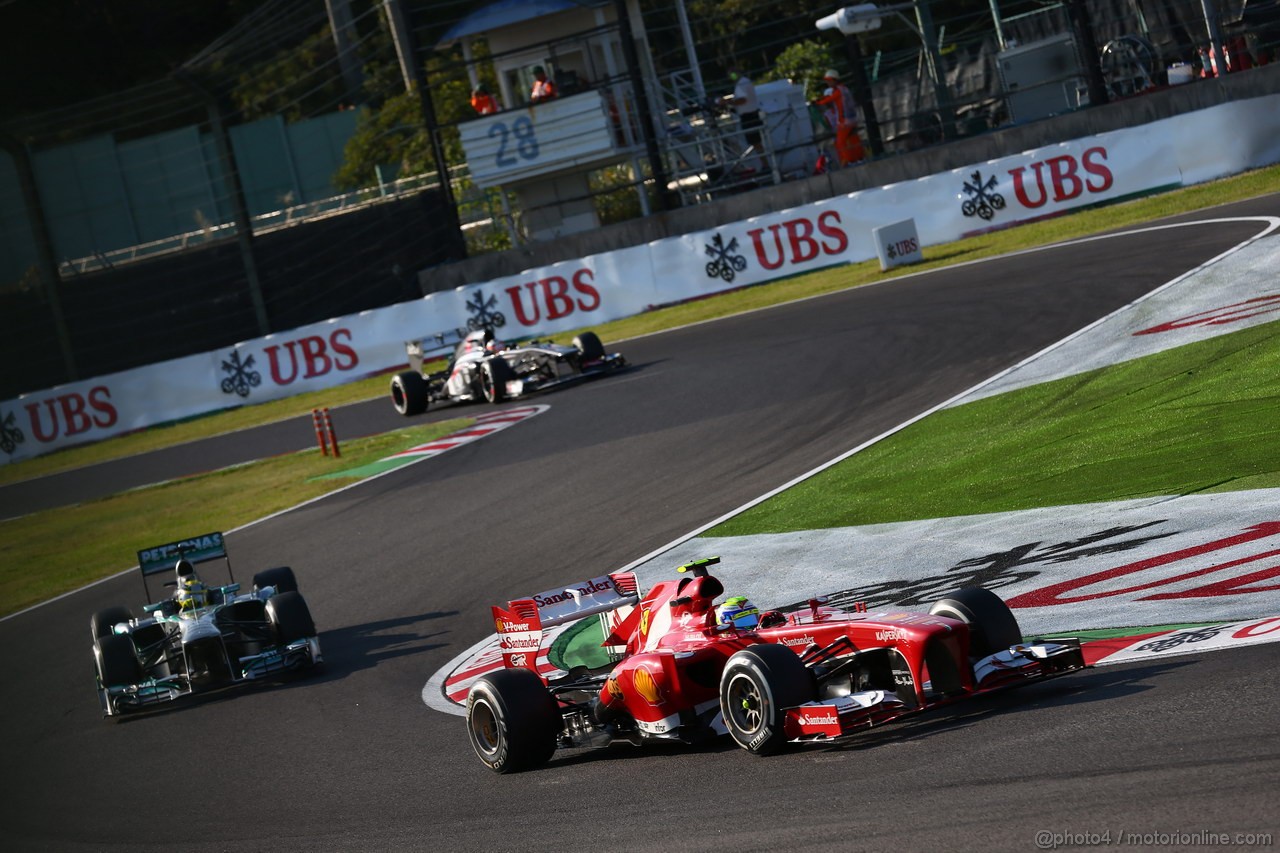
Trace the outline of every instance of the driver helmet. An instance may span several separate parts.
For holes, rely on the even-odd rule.
[[[192,574],[182,576],[179,582],[178,598],[181,610],[194,610],[205,606],[207,599],[207,589],[197,576]]]
[[[723,627],[731,627],[741,630],[750,630],[756,628],[760,621],[760,610],[744,596],[736,596],[729,598],[717,608],[716,615],[717,625]]]

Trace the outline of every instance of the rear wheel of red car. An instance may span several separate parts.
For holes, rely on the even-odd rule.
[[[480,372],[482,394],[485,400],[492,403],[499,403],[507,398],[507,383],[515,378],[515,374],[511,367],[505,359],[500,357],[494,357],[482,363]]]
[[[556,702],[539,677],[528,669],[504,669],[486,675],[477,680],[470,690],[467,700],[467,724],[469,737],[476,754],[487,767],[498,773],[517,772],[535,768],[547,762],[555,751],[562,724]]]
[[[812,674],[792,650],[782,645],[761,644],[738,651],[730,657],[722,673],[720,684],[720,703],[725,724],[731,737],[743,748],[756,755],[776,754],[786,746],[787,738],[784,729],[784,710],[816,699],[816,688]]]
[[[410,371],[397,374],[391,381],[391,394],[394,407],[401,415],[410,416],[420,414],[427,410],[429,402],[429,387],[427,381],[420,373]]]
[[[994,593],[981,587],[965,587],[934,603],[930,608],[929,613],[963,621],[970,626],[970,654],[972,658],[982,658],[1022,642],[1022,632],[1013,613],[1001,598]]]
[[[101,684],[107,687],[132,685],[141,680],[141,667],[132,640],[129,636],[111,634],[96,639],[94,646],[95,659]]]

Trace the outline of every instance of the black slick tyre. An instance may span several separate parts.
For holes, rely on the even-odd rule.
[[[466,710],[468,735],[476,754],[487,767],[497,773],[510,773],[533,769],[546,763],[555,751],[562,724],[555,700],[537,675],[527,669],[504,669],[485,675],[476,681],[468,694]]]
[[[516,378],[513,370],[506,360],[500,357],[495,357],[487,360],[481,364],[481,389],[485,400],[491,403],[499,403],[507,398],[507,383]]]
[[[412,371],[398,373],[391,381],[391,394],[394,407],[401,414],[405,416],[411,416],[423,413],[427,410],[429,403],[429,386],[426,379],[419,373]]]
[[[574,338],[572,344],[580,350],[580,359],[584,362],[596,361],[602,359],[605,355],[605,350],[599,338],[594,332],[586,331]]]
[[[311,615],[303,597],[297,591],[280,593],[267,600],[265,608],[267,619],[271,626],[277,643],[283,645],[299,640],[316,636],[316,630]]]
[[[1022,633],[1015,616],[1005,602],[993,592],[980,587],[965,587],[934,603],[928,613],[960,620],[968,624],[970,631],[970,656],[976,660],[1022,642]]]
[[[269,586],[275,588],[276,594],[298,591],[298,584],[291,568],[284,566],[260,571],[253,576],[253,587],[256,592]]]
[[[720,702],[724,722],[730,735],[738,745],[755,755],[767,755],[779,752],[786,746],[787,738],[784,729],[784,710],[816,699],[816,687],[812,674],[791,649],[776,644],[762,644],[740,650],[730,657],[722,673],[720,684]]]
[[[131,638],[126,635],[109,635],[96,639],[94,646],[94,651],[99,680],[103,687],[127,686],[138,683],[141,678],[141,667]]]
[[[133,617],[130,609],[123,606],[114,606],[99,611],[91,617],[91,632],[95,641],[101,638],[112,635],[114,624],[130,621]]]

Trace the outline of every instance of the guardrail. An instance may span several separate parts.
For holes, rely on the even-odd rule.
[[[255,235],[290,227],[304,221],[319,219],[394,200],[408,194],[439,186],[438,173],[427,173],[397,180],[315,201],[291,206],[251,217],[251,227]],[[63,277],[105,269],[228,239],[236,234],[236,224],[222,223],[158,240],[61,262],[58,270]],[[464,223],[463,227],[478,227],[491,222],[491,215]],[[465,169],[453,169],[450,178],[455,183],[465,175]]]

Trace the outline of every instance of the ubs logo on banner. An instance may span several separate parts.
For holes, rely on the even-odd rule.
[[[594,271],[585,266],[578,269],[568,276],[552,275],[504,288],[517,322],[522,326],[531,327],[540,322],[554,322],[575,314],[588,314],[601,306],[601,294],[594,284]]]
[[[17,425],[14,413],[11,412],[0,418],[0,449],[7,454],[11,454],[16,450],[17,446],[25,441],[25,435]]]
[[[26,423],[31,435],[39,444],[48,445],[63,437],[71,437],[97,429],[104,430],[115,426],[120,416],[112,401],[109,387],[101,385],[92,387],[85,392],[71,391],[55,396],[27,403],[23,406],[27,414]],[[0,449],[11,455],[26,439],[26,434],[18,425],[15,415],[10,413],[0,420]]]
[[[1108,154],[1103,146],[1086,149],[1078,159],[1069,153],[1009,169],[1014,197],[1022,208],[1030,210],[1041,208],[1050,202],[1061,203],[1074,200],[1086,194],[1100,194],[1114,186],[1114,176],[1106,164]],[[975,170],[963,185],[961,211],[965,217],[977,216],[985,221],[991,221],[997,212],[1006,208],[1006,198],[997,189],[999,182],[995,175],[984,179],[980,170]]]
[[[236,394],[243,398],[248,397],[251,389],[260,385],[261,381],[261,374],[253,368],[256,359],[252,354],[242,361],[239,351],[233,351],[229,357],[221,362],[221,370],[228,375],[221,380],[221,391],[225,394]]]
[[[963,192],[969,197],[962,202],[961,209],[963,215],[967,217],[977,216],[988,221],[994,217],[994,212],[1005,208],[1006,202],[1002,194],[995,190],[997,178],[992,176],[984,182],[980,170],[972,172],[971,180],[964,183]]]
[[[326,337],[311,335],[267,346],[263,349],[271,382],[277,386],[287,386],[300,379],[311,379],[332,373],[350,371],[359,364],[359,356],[351,344],[352,334],[349,329],[339,328]],[[261,385],[263,378],[256,366],[256,357],[252,354],[242,358],[238,349],[221,361],[221,371],[227,375],[220,380],[220,390],[225,394],[235,394],[246,399],[253,389]]]
[[[484,328],[500,328],[506,325],[506,317],[501,311],[497,311],[498,300],[496,296],[485,297],[482,289],[476,289],[465,304],[470,316],[467,320],[467,329],[471,331],[477,331]]]
[[[737,273],[745,270],[747,266],[746,258],[738,252],[738,242],[736,238],[731,238],[728,244],[724,243],[721,235],[717,233],[705,247],[706,254],[713,259],[706,263],[704,270],[706,275],[710,278],[720,278],[728,283],[733,281]]]

